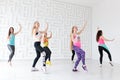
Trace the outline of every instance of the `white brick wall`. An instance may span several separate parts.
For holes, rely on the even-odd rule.
[[[86,52],[86,56],[87,58],[91,58],[91,11],[92,11],[90,7],[80,6],[78,5],[61,2],[60,2],[53,0],[0,0],[0,60],[3,59],[8,59],[9,52],[7,46],[7,41],[6,39],[9,27],[12,26],[16,29],[14,30],[17,31],[19,27],[18,26],[19,23],[21,23],[22,27],[22,32],[16,36],[16,50],[15,54],[14,59],[33,59],[35,56],[35,51],[33,45],[32,37],[31,35],[31,31],[34,21],[38,20],[40,22],[42,30],[44,27],[42,26],[45,26],[45,22],[48,22],[49,24],[49,31],[52,31],[53,33],[53,37],[50,41],[50,47],[53,53],[52,54],[52,58],[68,58],[72,55],[71,54],[69,47],[69,41],[71,28],[74,24],[75,25],[81,26],[83,24],[84,20],[87,20],[88,22],[87,29],[86,27],[85,32],[83,32],[81,36],[82,46],[83,48]],[[80,29],[82,27],[79,27],[79,28]]]

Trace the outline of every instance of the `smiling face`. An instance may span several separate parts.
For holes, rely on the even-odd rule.
[[[11,28],[9,29],[10,33],[14,33],[14,28],[13,27],[9,27]]]

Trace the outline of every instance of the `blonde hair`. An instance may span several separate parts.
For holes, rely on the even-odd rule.
[[[74,28],[77,28],[78,30],[77,26],[73,26],[72,29],[71,33],[75,32],[74,31]]]
[[[70,38],[72,37],[72,33],[74,32],[74,28],[77,26],[73,26],[71,31]],[[70,49],[72,50],[73,43],[71,39],[70,40]]]
[[[36,30],[36,25],[34,24],[38,23],[39,25],[39,22],[37,21],[35,21],[32,29],[32,35],[35,28]]]

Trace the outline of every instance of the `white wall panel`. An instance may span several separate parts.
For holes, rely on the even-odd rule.
[[[0,0],[0,42],[0,59],[7,59],[9,54],[9,52],[7,46],[7,41],[6,39],[9,27],[12,26],[16,29],[14,30],[17,31],[19,27],[18,28],[18,24],[21,23],[22,27],[22,29],[21,33],[16,36],[16,50],[14,59],[33,59],[35,56],[35,51],[33,45],[33,41],[31,33],[32,28],[34,21],[38,20],[39,21],[41,25],[41,29],[44,29],[45,23],[48,22],[49,24],[49,31],[52,31],[53,33],[53,37],[50,41],[50,47],[52,51],[52,58],[68,58],[72,55],[71,54],[69,47],[69,43],[71,27],[74,25],[80,26],[83,24],[84,20],[88,21],[88,24],[85,32],[83,32],[81,36],[81,40],[83,45],[83,48],[86,52],[86,56],[87,58],[91,58],[91,15],[92,11],[90,7],[80,6],[72,4],[61,2],[50,0]],[[81,29],[81,27],[78,28]]]

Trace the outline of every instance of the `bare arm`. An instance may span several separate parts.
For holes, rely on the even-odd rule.
[[[16,35],[20,32],[21,32],[22,26],[21,28],[21,24],[19,24],[19,28],[20,27],[18,32],[13,33]]]
[[[46,27],[44,31],[40,31],[40,33],[46,33],[48,29],[48,23],[46,23]]]
[[[7,36],[7,40],[9,40],[10,36]]]
[[[85,22],[82,28],[77,34],[81,34],[84,30],[87,24],[87,22]]]
[[[48,38],[48,39],[52,38],[52,32],[50,32],[50,36],[46,38]]]
[[[111,40],[106,38],[103,36],[101,37],[106,41],[114,41],[114,39]]]

